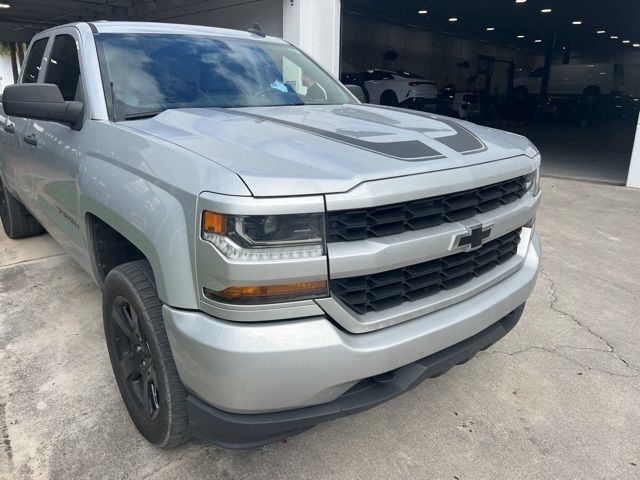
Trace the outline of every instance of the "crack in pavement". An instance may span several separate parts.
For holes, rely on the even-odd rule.
[[[559,300],[559,296],[556,289],[556,284],[546,273],[541,267],[540,273],[543,278],[550,283],[550,290],[553,298],[549,304],[550,309],[566,317],[598,339],[602,343],[607,346],[607,351],[615,357],[628,368],[640,372],[640,368],[636,367],[620,356],[615,350],[613,346],[605,337],[595,332],[576,318],[575,316],[560,309],[556,305]]]
[[[27,259],[20,261],[8,264],[2,265],[0,265],[0,269],[7,268],[27,263],[35,262],[37,261],[60,256],[68,254],[65,252],[61,252],[59,253],[50,255],[31,259]]]
[[[626,375],[597,368],[584,364],[573,358],[562,354],[558,349],[567,348],[581,350],[592,350],[607,353],[611,353],[610,351],[606,350],[583,347],[577,347],[566,345],[560,345],[549,348],[538,346],[531,346],[524,349],[513,352],[509,352],[497,350],[481,352],[480,355],[487,355],[498,354],[510,356],[514,356],[529,352],[534,350],[547,352],[553,354],[570,361],[583,368],[590,371],[594,371],[622,378],[640,378],[640,374],[630,375]]]
[[[596,368],[592,366],[584,364],[573,358],[561,353],[560,349],[587,350],[601,352],[611,354],[627,368],[635,371],[640,372],[640,368],[636,367],[620,356],[608,340],[603,336],[594,332],[593,330],[580,321],[573,315],[562,310],[556,305],[559,299],[555,283],[541,268],[540,273],[543,279],[549,282],[552,299],[548,306],[553,311],[563,316],[568,318],[577,325],[599,340],[607,348],[603,349],[588,347],[580,347],[569,345],[556,345],[550,348],[539,346],[530,346],[526,348],[512,352],[509,352],[497,350],[481,352],[480,355],[500,354],[511,356],[519,355],[534,350],[547,352],[561,357],[572,362],[585,369],[623,378],[640,378],[640,373],[627,375]]]

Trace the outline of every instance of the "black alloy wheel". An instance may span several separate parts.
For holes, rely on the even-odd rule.
[[[160,409],[158,382],[148,342],[144,333],[140,327],[137,314],[128,301],[123,296],[118,296],[115,300],[112,308],[114,325],[113,331],[118,363],[132,397],[141,413],[150,420],[156,419]]]
[[[163,305],[158,295],[153,272],[148,260],[139,260],[119,265],[109,272],[105,280],[103,290],[103,318],[106,341],[113,371],[122,399],[135,426],[148,441],[157,446],[170,448],[180,445],[190,438],[186,390],[177,371],[166,331],[162,309]]]

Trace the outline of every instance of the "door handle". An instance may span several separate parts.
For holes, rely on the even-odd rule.
[[[7,124],[3,126],[3,128],[5,132],[13,134],[15,131],[14,125],[11,124]]]
[[[35,134],[30,134],[32,135],[24,136],[23,138],[24,142],[28,144],[33,146],[37,146],[38,142],[37,138],[36,138]]]

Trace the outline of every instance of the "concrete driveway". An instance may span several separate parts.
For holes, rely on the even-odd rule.
[[[91,281],[47,235],[17,242],[0,237],[0,435],[0,478],[194,479],[198,478],[245,479],[325,478],[340,479],[421,478],[438,479],[529,478],[640,478],[640,192],[621,188],[544,178],[544,203],[537,222],[544,248],[543,271],[520,324],[509,336],[465,365],[456,367],[441,378],[429,380],[404,396],[369,411],[323,425],[279,443],[248,451],[229,451],[195,441],[173,451],[158,450],[146,444],[134,428],[119,397],[107,357],[100,314],[100,293]]]

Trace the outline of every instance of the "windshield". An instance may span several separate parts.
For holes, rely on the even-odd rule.
[[[111,83],[113,108],[117,120],[147,116],[172,108],[217,107],[250,107],[263,106],[354,103],[343,87],[309,58],[290,45],[231,38],[167,34],[100,34],[96,39],[102,51],[101,67]]]

